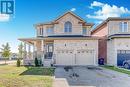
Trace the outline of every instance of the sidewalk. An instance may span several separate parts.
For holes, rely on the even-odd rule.
[[[6,64],[10,64],[8,65],[16,63],[16,60],[8,60],[7,59]],[[0,65],[5,64],[5,61],[4,60],[0,60]]]
[[[69,87],[69,86],[65,78],[55,78],[54,76],[53,81],[53,86],[51,87]]]

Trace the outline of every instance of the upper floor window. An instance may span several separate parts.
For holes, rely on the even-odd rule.
[[[48,29],[47,27],[47,34],[53,34],[54,30],[53,32],[53,27],[49,27]]]
[[[120,22],[120,32],[128,32],[128,22]]]
[[[65,21],[64,28],[64,32],[72,32],[72,23],[68,21],[66,23]]]
[[[43,28],[40,28],[39,30],[39,34],[37,35],[43,35]]]
[[[87,30],[88,29],[84,28],[83,27],[82,34],[86,35],[87,34]]]

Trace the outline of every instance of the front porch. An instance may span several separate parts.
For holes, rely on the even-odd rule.
[[[51,66],[53,63],[54,56],[53,53],[54,48],[53,46],[54,40],[46,40],[42,38],[27,38],[23,39],[18,39],[24,43],[24,53],[23,64],[26,65],[35,65],[35,58],[37,58],[39,63],[42,63],[39,65],[44,66]]]

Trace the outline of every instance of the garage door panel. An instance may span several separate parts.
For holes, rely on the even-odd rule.
[[[117,57],[117,64],[118,66],[122,66],[123,65],[123,61],[128,60],[130,60],[130,50],[118,50]]]
[[[94,58],[93,51],[91,50],[80,50],[82,51],[78,51],[78,53],[76,57],[76,61],[77,65],[93,65],[94,63]]]
[[[57,61],[56,61],[58,65],[73,65],[74,63],[74,61],[73,63],[74,59],[73,55],[69,55],[69,56],[66,54],[62,55],[58,55],[57,57]]]
[[[61,65],[74,65],[74,58],[73,51],[65,50],[60,50],[60,52],[57,52],[56,60],[56,64]]]

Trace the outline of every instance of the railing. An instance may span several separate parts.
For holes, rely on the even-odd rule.
[[[43,51],[36,51],[34,52],[33,53],[33,59],[36,58],[42,58],[43,56]]]
[[[45,52],[44,59],[52,59],[53,53],[54,52],[47,52],[46,54]]]
[[[27,58],[24,59],[29,59],[42,58],[43,57],[43,53],[44,55],[44,59],[51,59],[53,55],[53,52],[47,52],[44,54],[43,51],[36,51],[32,53],[31,54],[30,58],[29,56],[28,58],[29,53],[28,55],[27,53]]]
[[[47,53],[44,55],[44,60],[43,57],[43,51],[38,51],[40,52],[35,51],[34,53],[33,51],[33,58],[24,58],[23,61],[24,59],[23,64],[26,65],[35,65],[35,60],[34,62],[35,58],[38,58],[38,60],[41,60],[43,65],[46,66],[52,66],[50,65],[55,64],[56,59],[55,56],[56,58],[55,54],[51,53],[53,52]]]
[[[56,62],[56,54],[53,54],[52,59],[53,64],[57,63]]]
[[[26,65],[34,65],[34,59],[24,59],[23,64]]]

